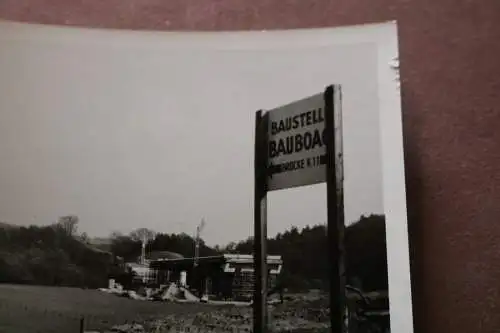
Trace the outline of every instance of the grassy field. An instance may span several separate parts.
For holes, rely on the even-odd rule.
[[[143,322],[148,319],[159,318],[172,315],[194,313],[206,310],[207,306],[202,304],[189,304],[161,303],[142,301],[137,301],[108,294],[95,290],[87,290],[72,288],[64,288],[33,286],[5,285],[0,284],[0,333],[79,333],[80,318],[84,315],[86,323],[86,329],[108,329],[114,325],[135,321]]]
[[[240,332],[251,332],[252,310],[246,306],[219,306],[196,303],[184,304],[165,302],[166,303],[134,300],[104,293],[96,290],[32,286],[0,285],[0,333],[79,333],[80,318],[85,317],[86,330],[98,330],[102,332],[108,330],[113,326],[136,322],[144,325],[147,332],[175,333],[184,332],[215,332],[220,333],[235,332],[235,327]],[[287,295],[288,300],[283,304],[269,307],[270,329],[274,332],[328,332],[328,304],[326,296],[319,293]]]

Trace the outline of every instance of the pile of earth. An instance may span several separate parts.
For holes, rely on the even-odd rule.
[[[169,315],[159,319],[145,323],[116,326],[109,332],[132,333],[149,333],[208,332],[219,333],[252,332],[252,307],[224,306],[214,307],[213,310],[204,312]],[[328,332],[329,323],[327,299],[320,299],[304,301],[303,299],[295,299],[278,305],[269,306],[269,324],[270,332],[291,332],[296,333],[321,332]]]
[[[188,315],[181,317],[177,316],[169,316],[155,322],[154,326],[160,332],[181,332],[185,331],[196,332],[251,332],[252,330],[252,308],[232,307],[223,308],[212,311]],[[328,330],[328,312],[321,309],[308,308],[304,306],[294,307],[291,303],[284,306],[269,308],[269,324],[271,332],[305,332],[309,330],[320,333],[322,329]]]

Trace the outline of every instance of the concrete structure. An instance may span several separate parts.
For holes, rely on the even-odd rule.
[[[135,277],[136,281],[146,284],[154,284],[156,280],[157,276],[157,272],[149,267],[149,263],[145,262],[144,264],[140,263],[125,263],[126,267],[131,269],[136,275]]]
[[[195,258],[169,259],[162,259],[151,261],[150,266],[151,270],[155,271],[156,279],[156,284],[167,284],[171,282],[180,282],[181,279],[187,286],[201,297],[206,294],[215,299],[249,300],[252,296],[254,283],[253,255],[229,254],[224,254],[219,256],[201,257],[197,258],[197,263],[195,266]],[[270,286],[274,286],[277,276],[281,273],[283,262],[281,256],[268,256],[267,260],[269,269],[269,282]]]
[[[136,281],[146,284],[155,284],[157,281],[157,271],[150,268],[150,263],[154,261],[177,260],[185,258],[178,253],[166,251],[152,251],[144,256],[143,254],[138,258],[136,262],[131,262],[125,263],[125,266],[133,271],[136,275]]]

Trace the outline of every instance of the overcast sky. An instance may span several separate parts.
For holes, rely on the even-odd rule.
[[[300,46],[303,39],[291,33],[260,32],[214,37],[200,47],[199,38],[165,34],[40,29],[35,26],[19,30],[0,24],[0,208],[0,221],[24,225],[53,223],[60,215],[75,214],[80,217],[80,230],[94,236],[106,236],[113,231],[128,232],[139,227],[147,227],[160,232],[184,232],[192,234],[203,216],[207,223],[202,236],[208,244],[221,244],[246,238],[253,233],[253,168],[254,116],[257,109],[268,109],[321,92],[327,84],[343,83],[344,108],[345,196],[346,220],[351,223],[363,214],[382,213],[381,165],[379,139],[376,55],[369,45],[337,45],[334,29],[330,45]],[[268,234],[272,236],[294,225],[301,226],[326,222],[326,190],[324,184],[270,193],[269,197]],[[312,31],[306,40],[315,39]]]

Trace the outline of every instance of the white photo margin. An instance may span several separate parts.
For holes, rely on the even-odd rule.
[[[383,200],[386,226],[391,331],[399,333],[413,333],[413,321],[406,200],[401,107],[401,99],[397,72],[393,67],[393,62],[398,56],[398,47],[397,24],[393,21],[383,23],[331,28],[264,31],[206,32],[153,32],[87,29],[8,22],[0,22],[0,37],[21,41],[32,42],[40,39],[47,42],[74,43],[75,33],[78,33],[78,45],[106,46],[112,49],[126,45],[133,39],[134,47],[154,52],[160,43],[164,51],[181,49],[185,51],[239,51],[274,50],[285,49],[290,51],[334,45],[373,44],[377,45],[378,83],[380,138],[382,157]],[[332,77],[329,84],[343,84]],[[305,91],[304,96],[310,94]]]

